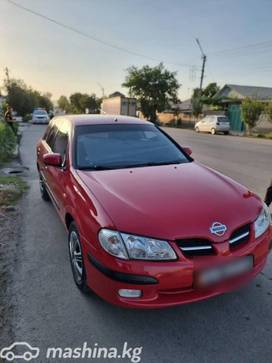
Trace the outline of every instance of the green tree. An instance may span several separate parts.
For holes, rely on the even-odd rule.
[[[265,112],[268,117],[268,119],[271,123],[272,121],[272,100],[266,105],[265,110]]]
[[[202,96],[209,98],[213,98],[220,89],[216,82],[214,82],[209,84],[208,85],[204,90],[203,89]]]
[[[199,89],[201,88],[198,88],[194,89],[192,97],[192,110],[193,114],[197,119],[202,112],[203,107],[203,103],[201,98],[202,96],[202,91]]]
[[[43,94],[45,95],[40,95],[38,92],[38,95],[37,95],[39,107],[46,109],[47,113],[48,112],[54,108],[53,104],[51,100],[48,96],[49,95]]]
[[[122,86],[128,88],[130,94],[138,99],[140,103],[143,115],[152,122],[156,122],[157,118],[157,112],[162,112],[172,103],[178,103],[178,97],[177,93],[180,86],[176,78],[176,72],[169,72],[161,62],[157,67],[152,67],[146,65],[140,68],[133,66],[127,69],[128,73]]]
[[[58,106],[59,108],[67,113],[70,113],[71,111],[71,106],[69,101],[66,96],[63,95],[59,97],[58,102],[57,100]]]
[[[260,116],[264,109],[264,108],[263,104],[259,101],[254,99],[249,98],[245,98],[242,102],[241,107],[242,118],[245,123],[247,126],[248,134],[251,135],[252,133],[252,129],[255,127],[258,120]]]
[[[91,94],[93,95],[88,95],[83,99],[82,104],[84,108],[84,109],[88,109],[90,114],[96,114],[100,113],[101,104],[102,100],[99,98],[97,98],[95,94]]]
[[[87,95],[89,94],[83,94],[79,92],[77,92],[71,95],[70,94],[69,101],[66,96],[60,96],[58,103],[59,108],[63,110],[67,113],[71,113],[78,114],[85,113],[87,109],[89,113],[95,114],[100,113],[101,102],[102,100],[98,98],[95,94]]]
[[[33,109],[39,107],[45,108],[48,111],[54,107],[50,99],[45,95],[41,95],[41,93],[28,87],[22,80],[10,79],[5,82],[5,86],[7,93],[7,102],[19,115],[24,117],[27,113],[28,114],[32,113]]]

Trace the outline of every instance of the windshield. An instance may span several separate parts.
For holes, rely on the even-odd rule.
[[[34,113],[36,115],[47,115],[47,112],[44,110],[34,110],[33,114]]]
[[[103,170],[110,169],[171,164],[176,164],[188,162],[189,160],[178,147],[153,125],[119,124],[105,124],[101,125],[81,125],[76,127],[75,138],[75,159],[76,167],[80,169]]]
[[[218,117],[218,122],[229,122],[229,119],[226,117]]]

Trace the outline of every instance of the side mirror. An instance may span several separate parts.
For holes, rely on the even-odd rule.
[[[190,156],[192,153],[192,149],[189,147],[183,147],[183,150]]]
[[[62,158],[60,154],[58,153],[48,153],[43,155],[43,160],[46,166],[47,165],[53,166],[57,167],[60,167],[62,164]]]

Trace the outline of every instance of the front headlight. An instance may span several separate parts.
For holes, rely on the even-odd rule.
[[[176,255],[174,251],[168,242],[151,238],[143,237],[127,234],[121,233],[122,238],[126,246],[130,259],[153,260],[176,260]]]
[[[132,235],[106,229],[102,229],[99,233],[99,240],[103,248],[109,253],[117,257],[125,259],[154,260],[152,261],[170,260],[174,260],[177,258],[174,251],[168,242],[151,238],[144,237]]]
[[[106,229],[101,229],[98,235],[98,238],[101,245],[105,251],[114,256],[117,257],[124,259],[128,259],[128,257],[126,249],[119,233],[119,232]]]
[[[255,234],[255,238],[257,238],[263,234],[268,228],[271,222],[270,210],[266,204],[265,205],[264,203],[263,208],[260,214],[254,223]]]

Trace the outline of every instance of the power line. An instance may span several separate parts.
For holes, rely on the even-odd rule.
[[[87,33],[81,30],[61,22],[55,19],[33,10],[18,3],[12,0],[5,0],[14,6],[31,14],[41,18],[50,22],[65,29],[75,33],[90,40],[94,41],[103,45],[111,48],[128,54],[158,62],[162,61],[157,59],[141,53],[136,52],[127,48],[105,41],[97,37]],[[192,65],[188,64],[175,63],[165,62],[165,63],[181,67],[192,67]]]
[[[268,40],[270,41],[265,41],[256,43],[248,44],[243,46],[225,49],[207,53],[210,55],[225,55],[226,53],[230,53],[235,54],[235,52],[238,52],[243,51],[249,49],[253,49],[257,51],[260,50],[265,50],[266,48],[270,48],[272,45],[272,40]]]

